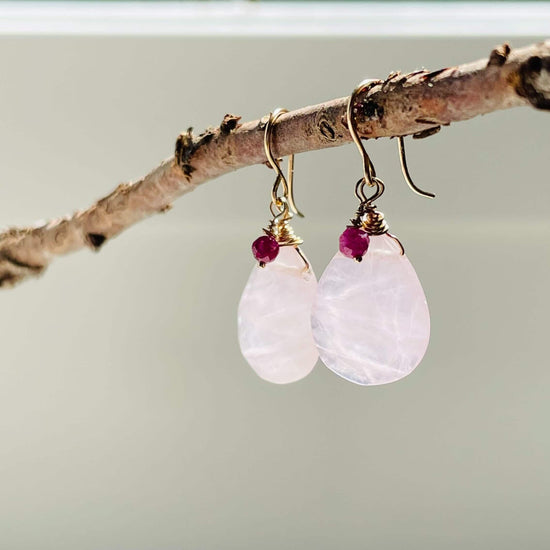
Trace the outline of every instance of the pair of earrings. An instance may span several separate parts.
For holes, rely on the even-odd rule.
[[[251,249],[259,265],[254,268],[241,298],[238,314],[238,331],[241,350],[250,365],[261,378],[279,384],[294,382],[310,374],[319,356],[326,366],[341,377],[360,385],[378,385],[395,381],[409,374],[421,361],[427,348],[430,334],[430,321],[427,303],[421,284],[397,237],[389,233],[387,222],[374,203],[384,192],[384,183],[377,176],[373,165],[357,133],[355,121],[357,95],[367,90],[378,81],[361,82],[351,95],[347,110],[348,128],[362,156],[364,176],[355,185],[355,193],[360,203],[355,215],[340,237],[339,248],[318,283],[309,262],[298,246],[304,242],[294,234],[289,222],[294,214],[302,216],[296,207],[293,196],[293,155],[289,156],[288,181],[271,151],[271,141],[274,123],[285,110],[278,109],[270,115],[265,127],[264,144],[266,155],[277,176],[272,191],[271,212],[273,216],[263,235],[254,241]],[[411,189],[420,195],[434,197],[415,186],[409,175],[405,159],[403,137],[398,139],[403,174]],[[374,192],[367,197],[366,186],[374,188]]]

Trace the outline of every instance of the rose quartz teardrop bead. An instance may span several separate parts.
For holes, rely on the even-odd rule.
[[[317,287],[316,278],[311,268],[307,268],[294,246],[281,246],[277,257],[263,268],[255,265],[242,295],[238,310],[238,334],[241,351],[250,365],[260,377],[270,382],[281,384],[293,382],[304,378],[313,368],[318,358],[318,353],[313,340],[310,321],[311,311]]]
[[[387,235],[371,236],[368,251],[359,263],[337,251],[319,281],[317,296],[312,313],[312,326],[314,338],[319,350],[320,357],[326,366],[345,379],[361,385],[379,385],[399,380],[410,373],[421,361],[427,348],[430,334],[430,320],[426,298],[414,268],[395,241]]]

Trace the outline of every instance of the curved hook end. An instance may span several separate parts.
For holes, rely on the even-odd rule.
[[[287,199],[290,207],[293,213],[302,218],[306,216],[297,208],[294,197],[294,154],[290,154],[288,162],[288,174],[287,187],[288,195]]]
[[[410,175],[407,164],[405,151],[404,138],[403,136],[397,136],[399,152],[400,160],[402,171],[404,178],[412,191],[421,196],[432,199],[435,198],[435,194],[421,189],[414,183]]]

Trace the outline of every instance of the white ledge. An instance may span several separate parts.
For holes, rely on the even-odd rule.
[[[379,37],[384,36],[532,36],[547,37],[550,18],[550,3],[530,2],[453,2],[449,3],[407,2],[380,2],[358,3],[334,2],[315,3],[307,2],[283,2],[257,3],[244,1],[228,2],[29,2],[13,1],[0,3],[0,35],[45,35],[182,36],[367,36]]]

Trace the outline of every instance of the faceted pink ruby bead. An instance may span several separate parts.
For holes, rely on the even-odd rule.
[[[348,226],[341,235],[339,239],[339,250],[344,256],[355,259],[360,259],[366,252],[369,246],[370,239],[368,234],[363,229],[353,226]]]
[[[269,235],[264,235],[255,240],[252,245],[252,251],[256,260],[263,263],[269,263],[275,260],[278,255],[280,246],[276,239]]]

